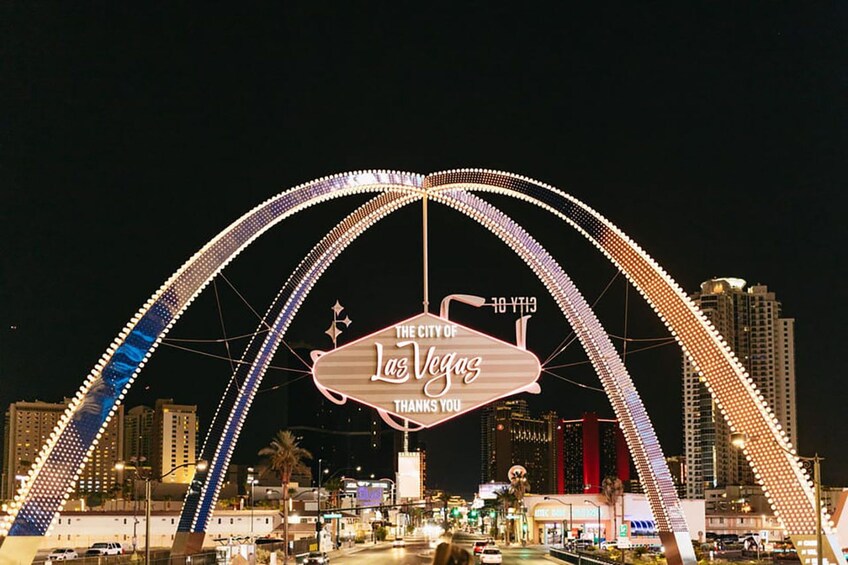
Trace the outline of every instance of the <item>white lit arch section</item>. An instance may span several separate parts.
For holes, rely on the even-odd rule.
[[[798,545],[809,547],[809,540],[816,535],[816,511],[810,477],[797,457],[789,453],[792,449],[772,412],[731,350],[708,320],[666,272],[646,253],[620,230],[597,212],[578,200],[554,188],[525,177],[494,171],[473,169],[440,172],[428,175],[424,183],[433,196],[440,191],[459,190],[491,192],[519,198],[541,207],[563,219],[591,241],[622,271],[645,298],[669,329],[701,375],[732,431],[745,433],[755,441],[748,441],[745,452],[753,470],[775,512]],[[845,563],[827,514],[823,512],[822,521],[825,531],[826,557],[844,565]],[[812,561],[807,554],[804,561]],[[661,456],[653,453],[649,457]]]
[[[199,457],[209,462],[208,471],[199,477],[187,492],[174,541],[173,554],[184,555],[200,552],[207,527],[212,516],[231,456],[252,401],[272,359],[290,324],[311,290],[325,271],[349,244],[379,220],[403,206],[421,199],[422,193],[408,193],[391,190],[374,198],[343,219],[314,246],[291,274],[267,309],[257,330],[247,345],[223,394],[208,430]]]
[[[269,199],[241,217],[208,243],[171,276],[126,325],[100,359],[74,397],[41,451],[27,477],[14,499],[7,507],[7,514],[0,526],[0,536],[7,535],[0,549],[0,563],[10,559],[17,561],[32,560],[41,536],[45,535],[70,493],[84,465],[106,426],[135,379],[166,334],[189,305],[217,274],[245,248],[266,231],[287,217],[310,206],[339,196],[391,191],[420,195],[423,176],[411,173],[384,171],[359,171],[324,178],[301,185]]]
[[[588,304],[556,261],[518,225],[497,209],[471,194],[459,191],[433,193],[432,198],[453,207],[478,221],[497,235],[525,261],[548,289],[580,339],[602,382],[625,432],[625,436],[646,489],[670,563],[694,564],[695,558],[689,539],[690,535],[665,460],[643,404],[616,350]],[[355,211],[317,244],[287,281],[267,311],[260,326],[271,329],[262,340],[252,341],[245,351],[232,380],[241,383],[240,387],[228,387],[202,449],[202,457],[210,461],[210,470],[187,495],[174,543],[172,554],[185,555],[200,551],[233,446],[237,440],[244,415],[272,356],[297,310],[314,283],[351,240],[375,222],[409,201],[385,196],[374,200],[360,210],[367,209],[367,216]]]

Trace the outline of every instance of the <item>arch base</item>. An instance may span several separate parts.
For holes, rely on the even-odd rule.
[[[815,534],[790,534],[789,536],[796,550],[799,559],[803,565],[818,565],[817,552],[816,548],[817,542]],[[826,565],[833,564],[844,565],[846,561],[838,541],[835,535],[831,534],[822,533],[822,548],[823,558],[821,562]]]
[[[171,551],[171,563],[185,563],[185,557],[196,554],[201,552],[204,544],[206,532],[188,532],[176,531]]]
[[[676,564],[693,565],[697,562],[690,534],[687,532],[681,532],[659,531],[660,540],[665,552],[666,561],[670,564]]]
[[[0,546],[0,565],[14,565],[29,564],[33,562],[37,554],[39,548],[44,540],[44,536],[7,536],[2,542]]]

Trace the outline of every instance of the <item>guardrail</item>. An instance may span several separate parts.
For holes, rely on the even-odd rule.
[[[591,553],[550,548],[549,555],[572,565],[617,565],[618,562],[598,556],[595,552]]]

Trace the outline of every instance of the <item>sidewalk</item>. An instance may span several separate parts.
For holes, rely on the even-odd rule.
[[[340,557],[356,553],[363,550],[378,547],[384,544],[382,543],[369,543],[365,543],[353,544],[354,545],[349,547],[344,545],[339,549],[331,550],[327,555],[331,560]]]

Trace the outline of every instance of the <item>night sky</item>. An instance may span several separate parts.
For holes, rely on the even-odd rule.
[[[711,276],[730,276],[768,285],[782,301],[784,315],[795,317],[800,453],[824,455],[824,482],[848,485],[845,373],[846,186],[848,9],[844,3],[791,4],[714,2],[620,7],[470,3],[464,4],[303,2],[211,7],[5,3],[1,9],[0,125],[0,405],[23,399],[57,401],[72,395],[119,330],[164,281],[206,242],[244,213],[281,191],[325,175],[365,168],[427,172],[466,167],[490,168],[522,174],[558,187],[594,207],[638,242],[690,293]],[[354,243],[317,285],[286,337],[296,352],[330,348],[327,330],[337,298],[353,321],[341,343],[420,312],[422,297],[420,206],[413,206],[383,221]],[[275,228],[250,247],[205,291],[170,333],[169,338],[204,340],[248,334],[293,268],[326,231],[364,200],[351,198],[309,209]],[[506,247],[466,217],[434,205],[430,211],[430,301],[458,292],[486,296],[537,296],[541,310],[530,320],[528,345],[544,362],[570,331],[540,283]],[[492,199],[545,245],[577,283],[611,334],[647,339],[668,335],[642,300],[586,240],[548,215],[516,200]],[[164,396],[196,405],[207,421],[231,372],[226,356],[223,344],[170,341],[159,349],[125,400],[128,407]],[[286,418],[288,425],[314,425],[319,397],[299,361],[281,348],[243,431],[234,461],[249,464]],[[627,361],[667,454],[682,454],[681,358],[675,345],[637,352],[647,341],[628,344]],[[469,494],[479,478],[479,413],[472,413],[425,433],[432,485]],[[528,398],[535,413],[552,409],[569,418],[591,409],[612,417],[612,410],[577,343],[547,364],[570,365],[541,376],[542,396]],[[457,305],[451,312],[459,321],[512,341],[514,317]],[[246,341],[230,342],[235,358]]]

